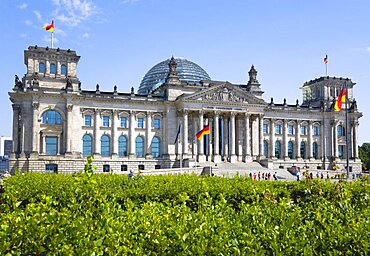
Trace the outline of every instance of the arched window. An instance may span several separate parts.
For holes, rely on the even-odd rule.
[[[290,141],[288,143],[288,157],[292,159],[293,157],[293,143],[294,142]]]
[[[142,137],[138,136],[135,141],[136,155],[138,157],[144,157],[144,139]]]
[[[56,68],[56,64],[52,63],[50,65],[50,73],[52,74],[56,74],[57,70]]]
[[[39,73],[45,73],[46,71],[46,67],[44,63],[42,62],[40,62],[39,65]]]
[[[313,148],[312,147],[313,153],[313,157],[314,159],[318,159],[318,146],[317,142],[313,142],[312,146]]]
[[[83,157],[87,157],[92,155],[92,138],[91,136],[86,134],[86,135],[83,136],[83,154],[82,152]]]
[[[266,157],[267,159],[268,155],[268,144],[267,140],[264,140],[263,143],[263,151],[264,157]]]
[[[110,140],[109,136],[105,135],[104,134],[101,138],[101,156],[104,157],[109,157],[110,155]]]
[[[53,110],[48,110],[42,114],[42,123],[45,124],[53,124],[53,125],[57,124],[61,124],[62,122],[61,116],[57,111]]]
[[[160,139],[157,137],[153,137],[152,142],[152,156],[155,157],[155,158],[160,156]]]
[[[337,135],[338,137],[345,136],[345,129],[342,125],[338,125],[337,128]]]
[[[306,159],[306,146],[305,142],[301,141],[300,146],[300,154],[303,159]]]
[[[276,141],[275,144],[275,155],[279,160],[281,157],[281,145],[280,141]]]
[[[127,140],[126,136],[123,136],[123,135],[119,137],[118,142],[118,151],[119,157],[123,157],[127,156]]]
[[[61,74],[63,75],[67,75],[67,66],[63,64],[61,66]]]

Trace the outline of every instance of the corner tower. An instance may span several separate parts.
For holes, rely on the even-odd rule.
[[[77,56],[76,52],[71,50],[53,49],[46,47],[31,46],[26,50],[24,52],[24,62],[27,67],[27,72],[22,80],[22,84],[16,82],[15,89],[19,90],[24,89],[38,90],[40,88],[64,89],[71,90],[78,90],[79,82],[77,75],[77,66],[80,56]]]

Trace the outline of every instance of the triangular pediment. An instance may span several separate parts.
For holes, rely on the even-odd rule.
[[[236,86],[227,82],[223,84],[216,85],[208,89],[202,90],[189,95],[184,96],[182,99],[184,100],[197,101],[212,102],[235,104],[235,103],[240,104],[266,104],[263,100],[256,97],[249,92],[245,91],[241,89]]]

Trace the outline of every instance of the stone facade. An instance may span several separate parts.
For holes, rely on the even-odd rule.
[[[176,62],[173,58],[169,64],[170,71],[165,83],[148,95],[135,94],[133,89],[128,93],[120,93],[115,86],[112,92],[100,91],[99,84],[94,91],[83,90],[76,74],[79,57],[75,51],[44,48],[34,46],[25,51],[25,61],[27,72],[21,81],[16,75],[14,89],[9,94],[13,109],[13,150],[10,161],[10,168],[33,171],[55,171],[68,173],[83,169],[86,156],[93,155],[98,171],[109,171],[118,172],[141,169],[147,171],[179,166],[179,160],[184,165],[209,162],[218,163],[222,161],[231,163],[257,161],[268,168],[287,168],[293,165],[323,170],[345,165],[346,147],[345,135],[348,131],[350,164],[352,171],[361,171],[361,165],[357,148],[358,120],[362,115],[358,110],[353,94],[354,83],[349,78],[322,77],[305,83],[302,88],[304,97],[302,104],[275,103],[272,98],[270,103],[263,101],[261,86],[258,81],[256,68],[251,67],[248,84],[240,85],[216,81],[202,81],[198,84],[189,84],[180,81],[176,71]],[[334,101],[345,82],[348,92],[348,110],[349,130],[345,130],[345,111],[337,112],[333,110]],[[198,141],[195,134],[206,125],[210,126],[211,134]],[[179,140],[175,141],[180,128]]]

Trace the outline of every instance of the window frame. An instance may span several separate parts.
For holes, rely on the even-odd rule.
[[[110,117],[105,115],[104,117],[103,115],[102,122],[102,126],[105,127],[110,127]]]
[[[92,116],[88,114],[89,115],[84,115],[84,126],[86,126],[91,127],[92,125]]]
[[[48,155],[58,155],[58,137],[56,136],[45,136],[45,154]],[[55,143],[50,141],[51,139],[55,139]],[[53,148],[50,148],[51,147]]]
[[[111,155],[111,140],[109,136],[107,135],[102,135],[100,139],[101,141],[101,151],[100,153],[102,157],[110,157]],[[103,138],[108,138],[108,140],[107,141],[103,141]]]
[[[161,120],[158,118],[154,118],[153,121],[153,128],[156,129],[160,129],[160,128],[161,124],[160,126],[161,121],[160,123]]]
[[[144,118],[142,117],[138,117],[137,120],[137,128],[142,129],[144,129]]]

